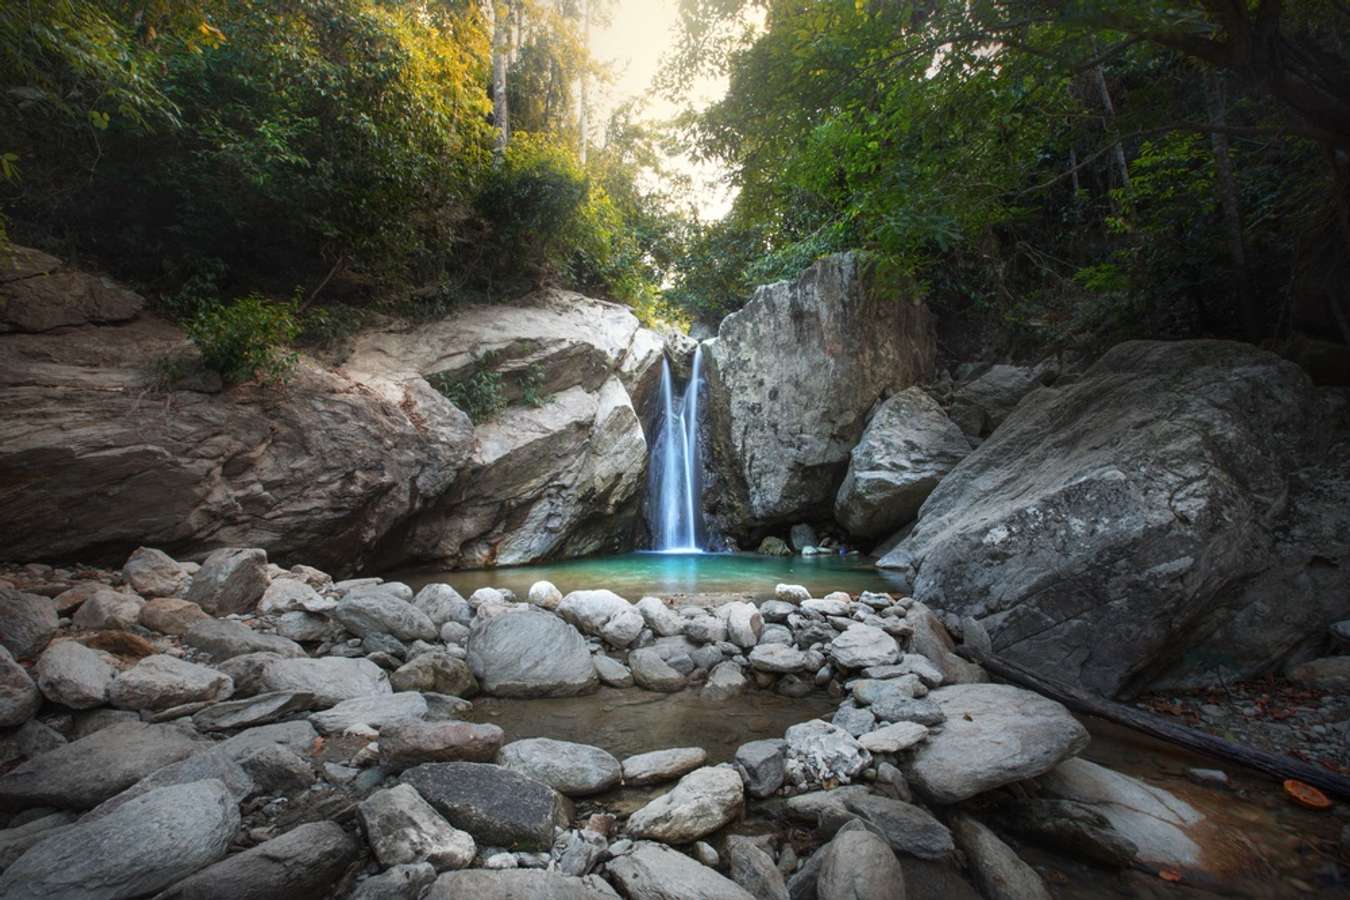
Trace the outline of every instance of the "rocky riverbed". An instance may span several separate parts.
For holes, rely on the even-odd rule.
[[[1253,883],[1253,854],[1233,850],[1229,785],[1159,786],[1086,758],[1090,732],[1059,704],[1011,685],[995,684],[962,657],[941,618],[910,597],[838,592],[821,596],[785,583],[762,603],[628,599],[606,590],[562,592],[540,581],[524,596],[484,587],[465,598],[443,583],[413,588],[373,577],[336,582],[316,568],[274,566],[259,549],[218,549],[198,566],[143,547],[119,571],[24,564],[0,573],[0,898],[48,897],[673,898],[862,900],[866,898],[1081,896],[1084,877],[1123,895],[1148,894],[1156,884],[1195,895]],[[1344,892],[1343,842],[1334,813],[1303,813],[1296,826],[1319,857],[1300,879],[1270,876],[1272,891]],[[665,706],[710,711],[619,741],[601,719]],[[527,718],[511,713],[527,703],[557,707]]]

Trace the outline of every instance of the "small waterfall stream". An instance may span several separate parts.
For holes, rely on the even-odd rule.
[[[701,489],[701,470],[699,438],[699,402],[702,385],[702,350],[700,346],[695,350],[690,377],[682,395],[677,398],[669,360],[662,360],[661,395],[662,410],[651,470],[653,549],[668,552],[701,552],[703,526],[699,500]]]

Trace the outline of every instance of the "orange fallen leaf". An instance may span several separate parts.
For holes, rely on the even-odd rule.
[[[1283,782],[1284,789],[1294,801],[1310,809],[1324,810],[1332,806],[1331,801],[1318,789],[1303,782],[1293,779],[1288,779]]]
[[[1164,881],[1176,883],[1182,881],[1182,875],[1177,871],[1170,869],[1163,869],[1158,872],[1158,877]]]

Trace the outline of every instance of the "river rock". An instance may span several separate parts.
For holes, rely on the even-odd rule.
[[[894,638],[879,628],[863,624],[853,624],[830,643],[827,652],[833,662],[846,669],[858,669],[895,663],[900,657],[899,648]]]
[[[698,769],[684,776],[673,789],[633,813],[628,820],[626,833],[636,838],[645,838],[675,844],[687,843],[719,830],[740,814],[744,804],[744,788],[739,774],[732,767],[717,766]]]
[[[192,625],[184,635],[184,643],[207,654],[212,660],[218,662],[237,656],[254,653],[274,653],[284,657],[300,658],[306,656],[303,648],[293,641],[280,636],[260,633],[236,621],[221,619],[209,618]]]
[[[638,686],[648,690],[663,692],[678,692],[686,686],[686,677],[663,660],[656,649],[648,647],[631,652],[628,661],[635,681]]]
[[[298,612],[303,613],[328,614],[333,612],[338,604],[335,600],[321,595],[310,585],[299,578],[287,577],[278,577],[269,584],[258,603],[258,612],[263,615],[272,616]]]
[[[859,444],[851,452],[848,470],[834,500],[835,519],[853,534],[862,537],[882,537],[915,519],[920,506],[937,485],[972,449],[960,429],[924,389],[912,386],[886,399],[870,420]]]
[[[593,663],[597,676],[602,683],[610,687],[623,688],[632,687],[635,683],[630,669],[616,660],[602,653],[598,653],[593,656]]]
[[[35,594],[26,593],[6,587],[0,587],[0,646],[6,647],[17,660],[31,658],[41,653],[58,629],[58,618],[54,602],[49,598]]]
[[[203,621],[212,620],[210,616],[195,603],[173,597],[161,597],[150,600],[141,607],[138,616],[138,621],[141,626],[163,634],[178,636],[184,635],[196,624]]]
[[[451,622],[467,622],[472,615],[472,611],[467,602],[452,586],[442,583],[431,583],[423,587],[413,598],[412,605],[427,616],[438,629]]]
[[[186,590],[190,577],[177,562],[162,551],[152,548],[138,547],[127,560],[122,569],[123,579],[133,592],[145,598],[156,598],[179,597]]]
[[[729,836],[726,843],[732,879],[758,900],[788,900],[788,890],[782,874],[775,866],[773,858],[749,838],[737,835]]]
[[[639,754],[625,758],[622,762],[623,778],[625,785],[633,787],[655,784],[675,779],[702,766],[707,758],[707,751],[700,747],[670,748],[669,749]]]
[[[605,881],[597,876],[574,877],[551,871],[533,870],[492,871],[481,869],[473,869],[443,874],[438,878],[424,896],[422,900],[459,900],[463,898],[481,898],[485,900],[618,900],[618,896]]]
[[[1350,606],[1346,568],[1319,568],[1314,558],[1343,558],[1350,543],[1335,522],[1344,520],[1338,461],[1320,454],[1327,418],[1308,378],[1296,365],[1250,345],[1217,341],[1136,342],[1117,345],[1069,386],[1037,390],[933,491],[911,533],[878,564],[911,573],[916,599],[959,615],[974,615],[988,631],[996,654],[1105,695],[1125,694],[1165,674],[1178,680],[1224,669],[1232,679],[1268,669]],[[1286,600],[1299,595],[1297,612]]]
[[[953,804],[1008,783],[1041,775],[1088,746],[1089,734],[1060,703],[1006,684],[951,685],[932,692],[928,697],[947,715],[943,729],[921,743],[904,767],[905,776],[920,793],[940,804]]]
[[[16,662],[8,649],[0,644],[0,728],[4,728],[21,725],[31,719],[36,713],[42,702],[42,694],[29,676],[26,670]]]
[[[462,868],[472,862],[477,849],[472,836],[451,826],[409,784],[400,784],[392,788],[379,791],[362,801],[358,807],[358,813],[373,851],[383,866],[428,862],[438,871]]]
[[[975,819],[963,813],[957,813],[950,816],[949,823],[956,843],[965,855],[974,880],[983,895],[991,900],[1052,900],[1039,874],[988,828]]]
[[[315,696],[307,692],[281,691],[261,694],[241,699],[231,700],[211,705],[195,713],[192,719],[194,727],[203,732],[222,731],[252,727],[272,723],[297,713],[314,709],[317,703]]]
[[[906,696],[901,692],[887,692],[876,698],[869,709],[879,720],[886,722],[907,722],[932,727],[940,725],[946,720],[946,713],[943,707],[929,698],[914,699]]]
[[[192,577],[192,584],[186,599],[197,604],[208,613],[219,616],[250,611],[257,603],[268,586],[267,555],[263,549],[222,548],[212,552],[202,564],[201,569]]]
[[[6,250],[5,271],[0,277],[0,332],[40,332],[71,327],[92,322],[122,322],[135,316],[144,307],[144,300],[133,292],[123,289],[108,279],[65,268],[57,258],[33,249],[9,245]]]
[[[818,260],[797,279],[760,287],[741,310],[722,319],[717,338],[705,344],[708,367],[708,438],[713,471],[719,487],[709,511],[729,532],[800,520],[830,509],[850,452],[862,436],[868,411],[884,394],[926,380],[934,368],[935,346],[931,316],[921,302],[896,296],[874,280],[872,266],[854,254],[838,254]]]
[[[708,678],[700,692],[701,697],[715,701],[722,701],[745,693],[749,688],[749,682],[739,664],[728,660],[716,664],[710,671]]]
[[[394,866],[379,874],[358,882],[351,896],[351,900],[419,900],[425,890],[436,880],[436,871],[430,864],[421,863]]]
[[[629,900],[683,900],[696,897],[702,900],[756,900],[746,890],[714,870],[663,844],[641,841],[635,844],[632,850],[617,857],[608,864],[608,873]]]
[[[400,780],[410,785],[454,826],[470,833],[480,845],[518,847],[523,850],[547,850],[552,846],[554,827],[566,827],[571,817],[570,805],[563,796],[545,784],[509,768],[485,763],[463,762],[445,762],[419,765],[403,773]]]
[[[608,590],[583,590],[572,592],[565,596],[557,608],[557,612],[565,620],[585,633],[597,635],[605,624],[615,614],[631,609],[632,605],[625,599]]]
[[[237,803],[220,782],[208,780],[149,791],[102,818],[70,827],[33,846],[0,876],[0,896],[16,900],[48,898],[111,898],[140,896],[155,893],[223,857],[241,822]]]
[[[940,671],[944,683],[966,684],[983,682],[987,680],[980,666],[964,659],[956,654],[954,641],[944,625],[926,605],[917,601],[911,603],[904,620],[911,630],[909,646],[914,655],[919,655]]]
[[[759,671],[773,673],[790,673],[803,671],[807,667],[808,657],[803,651],[781,644],[761,644],[752,650],[748,658],[751,668]]]
[[[1027,394],[1042,385],[1037,369],[1007,365],[993,365],[976,377],[958,386],[951,397],[952,417],[966,434],[975,439],[986,437],[1005,420]]]
[[[845,703],[839,706],[831,720],[832,723],[855,737],[860,737],[876,728],[877,718],[870,710]]]
[[[1290,680],[1323,690],[1340,692],[1350,690],[1350,657],[1338,656],[1310,660],[1293,667],[1288,674]]]
[[[309,753],[318,734],[307,720],[292,720],[249,728],[215,745],[217,750],[228,754],[238,761],[245,762],[257,756],[264,751],[280,748],[296,755]]]
[[[269,691],[294,691],[312,693],[320,706],[330,706],[349,699],[393,692],[386,674],[380,667],[368,660],[334,657],[316,658],[304,658],[271,660],[264,665],[261,678],[262,685]]]
[[[887,842],[863,826],[856,825],[841,829],[823,850],[814,895],[821,900],[904,900],[906,895],[904,872]]]
[[[658,636],[666,637],[682,634],[684,629],[684,621],[681,616],[668,606],[659,597],[647,596],[640,599],[636,607],[647,625]]]
[[[1003,821],[1008,828],[1037,843],[1049,845],[1075,857],[1112,868],[1123,869],[1136,865],[1138,849],[1132,842],[1116,831],[1106,817],[1088,805],[1069,800],[1039,797],[1019,800],[1004,812]]]
[[[734,763],[745,784],[746,791],[751,797],[762,798],[773,795],[784,784],[787,743],[781,739],[763,739],[749,742],[740,746],[735,753]]]
[[[625,648],[631,646],[638,638],[645,626],[644,618],[636,608],[629,608],[615,612],[599,631],[605,642],[616,648]]]
[[[379,744],[381,763],[388,767],[400,769],[424,763],[437,763],[458,761],[487,762],[495,759],[505,737],[501,728],[493,724],[480,724],[456,721],[426,721],[404,718],[388,722],[381,731]]]
[[[281,835],[243,852],[228,857],[206,868],[158,895],[156,900],[213,900],[226,897],[247,898],[251,900],[322,900],[332,896],[350,861],[358,852],[357,843],[335,822],[323,821],[302,824]]]
[[[764,620],[753,604],[742,602],[737,602],[728,605],[726,617],[728,638],[731,642],[744,649],[753,648],[758,642],[764,631]]]
[[[79,820],[85,822],[104,817],[132,800],[156,789],[211,780],[219,781],[236,803],[240,803],[258,791],[254,781],[239,763],[219,747],[211,747],[208,743],[207,748],[194,753],[178,761],[157,769],[88,811]]]
[[[575,628],[550,613],[528,610],[523,612],[493,619],[474,629],[469,638],[467,660],[483,691],[489,695],[520,697],[559,697],[588,693],[597,687],[597,677],[585,641]]]
[[[498,763],[526,774],[568,796],[584,796],[602,792],[619,784],[622,778],[620,761],[599,747],[544,738],[515,741],[504,746],[498,755]]]
[[[218,670],[230,676],[235,685],[235,698],[247,697],[269,690],[265,684],[263,678],[266,664],[284,658],[276,653],[266,652],[244,654],[221,661],[215,665]]]
[[[842,802],[847,813],[860,818],[872,826],[890,845],[894,851],[925,859],[938,859],[946,857],[955,849],[950,832],[928,812],[915,805],[879,795],[868,794],[846,797]]]
[[[563,598],[561,591],[549,581],[542,580],[534,583],[527,593],[528,602],[545,610],[551,611],[557,609]]]
[[[228,676],[216,670],[167,655],[161,654],[147,657],[114,680],[109,689],[109,702],[116,708],[159,711],[186,704],[229,699],[233,691],[233,682]]]
[[[923,725],[915,722],[904,721],[894,723],[861,735],[858,742],[871,753],[896,753],[909,749],[928,737],[929,729]]]
[[[438,628],[427,615],[412,604],[377,586],[373,588],[353,591],[344,596],[333,612],[333,617],[350,632],[361,637],[376,634],[388,634],[405,641],[420,640],[434,641],[438,635]]]
[[[1151,865],[1203,869],[1206,864],[1202,847],[1191,833],[1206,818],[1191,805],[1170,792],[1083,759],[1074,758],[1065,760],[1038,780],[1046,795],[1087,805],[1105,818],[1116,832],[1135,845],[1140,860]]]
[[[418,655],[391,674],[390,681],[395,691],[422,691],[456,696],[471,697],[477,693],[478,685],[467,663],[442,651],[433,650]]]
[[[104,589],[97,591],[81,605],[72,617],[72,623],[76,628],[84,630],[127,630],[138,624],[140,614],[145,602],[136,595],[119,592],[111,589]]]
[[[321,734],[330,735],[341,734],[351,730],[373,729],[382,733],[389,724],[405,720],[422,720],[427,714],[429,705],[421,693],[406,691],[345,700],[329,709],[311,714],[308,719]]]
[[[846,782],[858,774],[871,763],[871,756],[850,733],[834,725],[818,719],[790,726],[785,733],[788,756],[799,763],[819,781],[833,780]]]

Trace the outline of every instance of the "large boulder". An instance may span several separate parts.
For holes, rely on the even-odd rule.
[[[468,762],[424,763],[403,773],[400,781],[409,785],[452,825],[469,833],[481,844],[547,851],[552,845],[555,827],[564,827],[571,821],[571,804],[553,788],[517,771],[493,764]]]
[[[937,803],[952,804],[1003,785],[1044,774],[1069,757],[1083,750],[1089,742],[1088,732],[1060,703],[1011,685],[965,684],[939,688],[927,696],[947,716],[942,729],[930,733],[904,765],[905,775],[918,792]]]
[[[358,852],[358,843],[335,822],[322,821],[306,823],[246,851],[227,857],[157,895],[157,900],[215,900],[226,897],[245,898],[252,900],[322,900],[333,896],[335,887]]]
[[[492,618],[472,630],[468,643],[467,660],[484,693],[491,695],[518,697],[546,697],[571,696],[593,691],[599,684],[586,642],[576,629],[552,614],[531,610]]]
[[[393,693],[387,674],[376,664],[366,659],[353,659],[337,657],[314,658],[273,659],[264,665],[261,677],[262,686],[269,691],[295,691],[313,694],[320,706],[333,706],[345,700]]]
[[[1041,386],[1041,371],[1031,368],[1000,364],[993,365],[956,387],[950,399],[951,417],[970,438],[979,439],[987,436],[1004,421],[1026,395]]]
[[[0,586],[0,646],[5,646],[17,660],[36,656],[43,651],[58,628],[58,617],[55,603],[48,597],[23,592]],[[0,502],[0,510],[5,505]]]
[[[476,851],[475,842],[470,835],[451,826],[409,784],[399,784],[394,787],[376,792],[361,802],[358,811],[362,824],[375,855],[383,866],[427,862],[438,870],[462,868],[472,862]]]
[[[113,706],[125,709],[158,711],[185,704],[226,700],[233,694],[234,686],[229,676],[216,670],[164,654],[156,654],[141,660],[138,664],[115,679],[109,689],[109,700]]]
[[[617,785],[622,779],[621,765],[615,757],[598,747],[546,738],[533,738],[513,742],[503,747],[497,757],[500,764],[520,771],[549,785],[567,796],[583,796],[604,791]]]
[[[740,774],[731,766],[717,766],[698,769],[683,777],[675,787],[632,814],[627,823],[627,833],[636,838],[645,838],[673,844],[689,843],[724,827],[741,813],[744,805],[744,788]]]
[[[39,658],[36,667],[37,685],[48,700],[74,709],[86,709],[107,704],[110,685],[118,674],[111,663],[112,657],[103,652],[89,648],[75,641],[65,640],[50,645]]]
[[[855,254],[839,254],[817,261],[796,280],[761,286],[743,309],[723,319],[716,339],[705,343],[708,374],[708,431],[712,474],[704,494],[710,515],[727,531],[746,532],[758,527],[828,517],[851,451],[862,436],[868,412],[886,394],[926,380],[934,370],[935,342],[931,315],[921,302],[881,283],[871,265]]]
[[[429,617],[414,605],[377,586],[354,590],[343,597],[331,615],[349,631],[362,638],[375,634],[388,634],[405,641],[420,640],[431,641],[438,637],[438,629]]]
[[[101,818],[66,828],[32,847],[0,876],[0,896],[13,900],[59,897],[74,900],[110,900],[154,894],[223,857],[241,822],[237,801],[218,780],[206,780],[152,790]]]
[[[1343,513],[1347,482],[1321,466],[1322,429],[1331,418],[1303,371],[1274,355],[1243,344],[1214,341],[1130,342],[1114,348],[1072,384],[1029,394],[990,438],[945,478],[925,503],[911,534],[878,564],[907,572],[914,580],[914,596],[931,606],[977,617],[991,636],[995,653],[1104,694],[1130,693],[1172,668],[1184,672],[1225,668],[1234,677],[1272,668],[1283,656],[1350,610],[1350,568],[1322,563],[1350,558],[1350,528]]]
[[[145,598],[180,597],[191,577],[176,561],[162,551],[152,548],[138,547],[127,560],[122,569],[123,579],[134,592]]]
[[[671,848],[658,843],[642,841],[637,843],[632,850],[610,861],[607,871],[628,900],[684,900],[689,897],[704,900],[754,900],[753,895],[716,871]]]
[[[140,296],[117,285],[109,279],[66,268],[59,259],[35,249],[7,245],[0,278],[0,334],[11,332],[43,332],[95,322],[110,323],[131,319],[143,308],[144,302]]]
[[[881,537],[914,520],[923,502],[939,483],[971,450],[963,433],[928,393],[914,385],[887,399],[871,418],[858,445],[851,451],[848,470],[834,500],[835,519],[857,537]]]
[[[221,548],[211,553],[194,576],[186,600],[195,603],[210,614],[220,616],[251,611],[268,587],[267,555],[264,550],[256,548]]]
[[[5,728],[22,725],[35,715],[42,702],[42,695],[25,669],[16,662],[10,652],[0,644],[0,728]]]
[[[906,894],[903,870],[887,842],[863,826],[856,825],[843,828],[822,851],[822,857],[814,894],[821,900],[904,900]]]
[[[618,900],[618,896],[600,876],[573,877],[556,872],[524,869],[497,871],[481,869],[473,869],[442,874],[422,896],[423,900],[460,900],[464,898],[481,898],[485,900]]]

